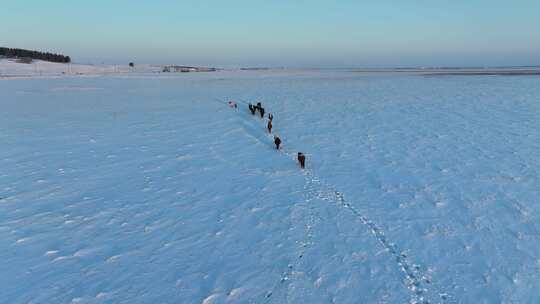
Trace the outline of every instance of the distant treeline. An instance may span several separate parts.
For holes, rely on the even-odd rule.
[[[10,58],[16,57],[21,58],[28,58],[46,61],[52,62],[67,63],[71,62],[70,57],[59,54],[29,50],[14,48],[10,48],[0,47],[0,56],[4,56]]]

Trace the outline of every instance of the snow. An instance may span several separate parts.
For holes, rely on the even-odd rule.
[[[270,70],[184,74],[165,77],[141,74],[125,78],[121,73],[91,77],[26,78],[0,81],[0,146],[0,274],[0,298],[7,303],[535,303],[540,301],[540,186],[539,182],[540,148],[540,76],[425,76],[410,74]],[[284,149],[277,153],[261,119],[251,115],[242,101],[262,101],[267,111],[274,114],[274,130],[282,139]],[[293,155],[300,150],[307,155],[307,170],[300,170]],[[240,102],[237,111],[224,104],[229,98]]]

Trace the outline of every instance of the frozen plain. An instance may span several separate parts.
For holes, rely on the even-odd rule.
[[[4,80],[0,82],[1,127],[0,174],[0,299],[6,303],[469,303],[539,303],[540,295],[540,76],[433,76],[325,71],[251,71],[163,76],[146,74]],[[251,116],[242,102],[236,111],[222,103],[227,100],[260,101],[275,116],[274,128],[283,140],[284,152],[274,151],[262,119]],[[290,154],[300,150],[308,155],[307,170],[301,171]]]

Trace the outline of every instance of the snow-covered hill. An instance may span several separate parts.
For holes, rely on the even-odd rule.
[[[62,63],[58,63],[35,60],[28,64],[24,63],[20,63],[15,59],[0,58],[0,78],[21,78],[36,77],[45,78],[67,76],[95,76],[121,74],[132,73],[150,73],[162,71],[160,67],[145,64],[132,67],[125,65],[101,65]]]
[[[177,77],[119,77],[115,75],[89,78],[29,79],[0,81],[0,169],[0,299],[7,303],[475,303],[536,303],[540,301],[540,205],[538,201],[540,194],[540,77],[529,77],[384,75],[325,71],[253,71],[182,75]],[[274,130],[283,140],[283,150],[277,153],[265,128],[265,121],[250,114],[242,101],[262,101],[267,111],[274,114]],[[307,155],[307,170],[300,170],[293,156],[300,150]],[[240,102],[237,111],[224,104],[229,97]]]

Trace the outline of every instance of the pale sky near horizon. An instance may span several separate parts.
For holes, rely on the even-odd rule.
[[[46,1],[38,0],[16,1],[0,0],[0,46],[24,48],[58,52],[71,56],[75,62],[118,63],[133,61],[143,63],[170,63],[194,65],[233,66],[347,67],[356,66],[478,66],[540,65],[540,0],[524,0],[508,1],[496,0],[419,0],[401,1],[380,0],[376,1],[348,0],[325,1],[321,0],[270,0],[190,1],[156,0],[152,1],[104,0],[83,1],[55,0]]]

